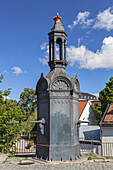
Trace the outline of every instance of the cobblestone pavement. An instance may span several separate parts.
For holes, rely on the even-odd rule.
[[[105,161],[103,162],[100,160],[95,162],[91,160],[92,161],[88,161],[87,158],[83,158],[79,160],[70,162],[47,162],[39,161],[35,159],[27,158],[13,157],[15,158],[10,158],[6,159],[3,163],[0,163],[0,169],[3,170],[21,170],[25,169],[30,170],[113,170],[113,160],[110,161],[105,163]],[[33,163],[30,165],[19,165],[20,161],[22,163]]]

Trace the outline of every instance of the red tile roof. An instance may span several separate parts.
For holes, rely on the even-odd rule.
[[[90,102],[100,102],[100,100],[98,99],[94,100]]]
[[[87,101],[86,101],[82,100],[84,101],[79,101],[79,119],[87,103]]]
[[[105,122],[113,122],[113,104],[111,104],[105,116],[104,121]]]

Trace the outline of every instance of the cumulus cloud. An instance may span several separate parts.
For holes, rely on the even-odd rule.
[[[93,19],[88,19],[88,18],[90,14],[90,12],[86,11],[82,12],[79,12],[75,20],[74,20],[72,25],[68,25],[68,28],[72,29],[71,30],[78,24],[82,25],[82,28],[86,28],[86,27],[91,25],[93,21]]]
[[[101,49],[96,51],[94,54],[94,52],[87,49],[86,46],[82,45],[78,47],[72,46],[68,47],[67,49],[68,61],[69,61],[71,66],[76,65],[78,65],[79,68],[92,69],[102,68],[109,69],[113,69],[113,37],[112,36],[104,38],[103,42],[102,43]]]
[[[13,73],[17,75],[21,74],[22,73],[26,73],[28,71],[24,71],[19,67],[14,66],[13,68],[12,66]]]
[[[79,47],[73,46],[71,46],[67,47],[67,59],[69,62],[71,66],[73,66],[75,65],[82,69],[82,68],[87,69],[93,69],[102,68],[109,69],[113,69],[113,37],[111,36],[107,37],[106,36],[102,42],[101,49],[94,52],[90,50],[89,51],[85,45],[77,46]],[[49,56],[49,48],[47,45],[45,51],[44,55],[45,54],[43,58],[39,58],[39,60],[43,65],[47,65],[48,64]],[[58,46],[57,48],[57,60],[58,58]],[[21,73],[21,70],[20,71]]]
[[[93,29],[104,29],[108,31],[112,30],[113,28],[113,7],[109,7],[109,8],[103,11],[104,12],[99,12],[95,18],[93,19],[88,19],[90,15],[90,12],[86,11],[82,12],[79,12],[77,16],[71,25],[68,25],[68,29],[69,28],[72,30],[76,25],[80,24],[82,27],[83,28],[87,28],[88,26],[92,26]]]
[[[96,21],[93,27],[95,30],[96,28],[103,29],[107,29],[105,30],[109,31],[113,29],[113,7],[111,8],[109,8],[103,11],[104,12],[99,12],[99,13],[96,18]]]

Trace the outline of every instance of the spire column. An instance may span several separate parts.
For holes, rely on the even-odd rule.
[[[61,58],[62,54],[62,47],[60,43],[59,48],[59,57],[60,55],[59,59],[62,60],[62,56]]]
[[[51,48],[51,43],[49,43],[49,61],[53,60],[51,58],[51,50],[52,46]]]
[[[64,60],[64,40],[62,40],[62,60]]]
[[[65,41],[64,46],[64,58],[66,61],[66,50],[67,46]]]
[[[53,43],[53,60],[56,60],[56,39]]]

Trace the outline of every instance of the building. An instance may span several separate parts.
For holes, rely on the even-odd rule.
[[[79,120],[81,121],[81,125],[96,125],[96,119],[95,115],[93,111],[92,102],[89,100],[79,100]]]
[[[101,106],[101,103],[99,99],[94,100],[90,101],[92,102],[92,107],[94,108],[96,106]]]
[[[110,157],[112,156],[113,158],[113,152],[112,148],[113,144],[113,103],[109,104],[108,104],[106,109],[101,120],[100,125],[101,133],[102,149],[102,155],[105,156],[110,156]]]
[[[79,100],[96,100],[96,96],[88,93],[82,92],[81,91],[79,98]]]
[[[108,105],[104,113],[100,123],[101,132],[102,142],[113,143],[113,102],[112,104],[108,104]]]

